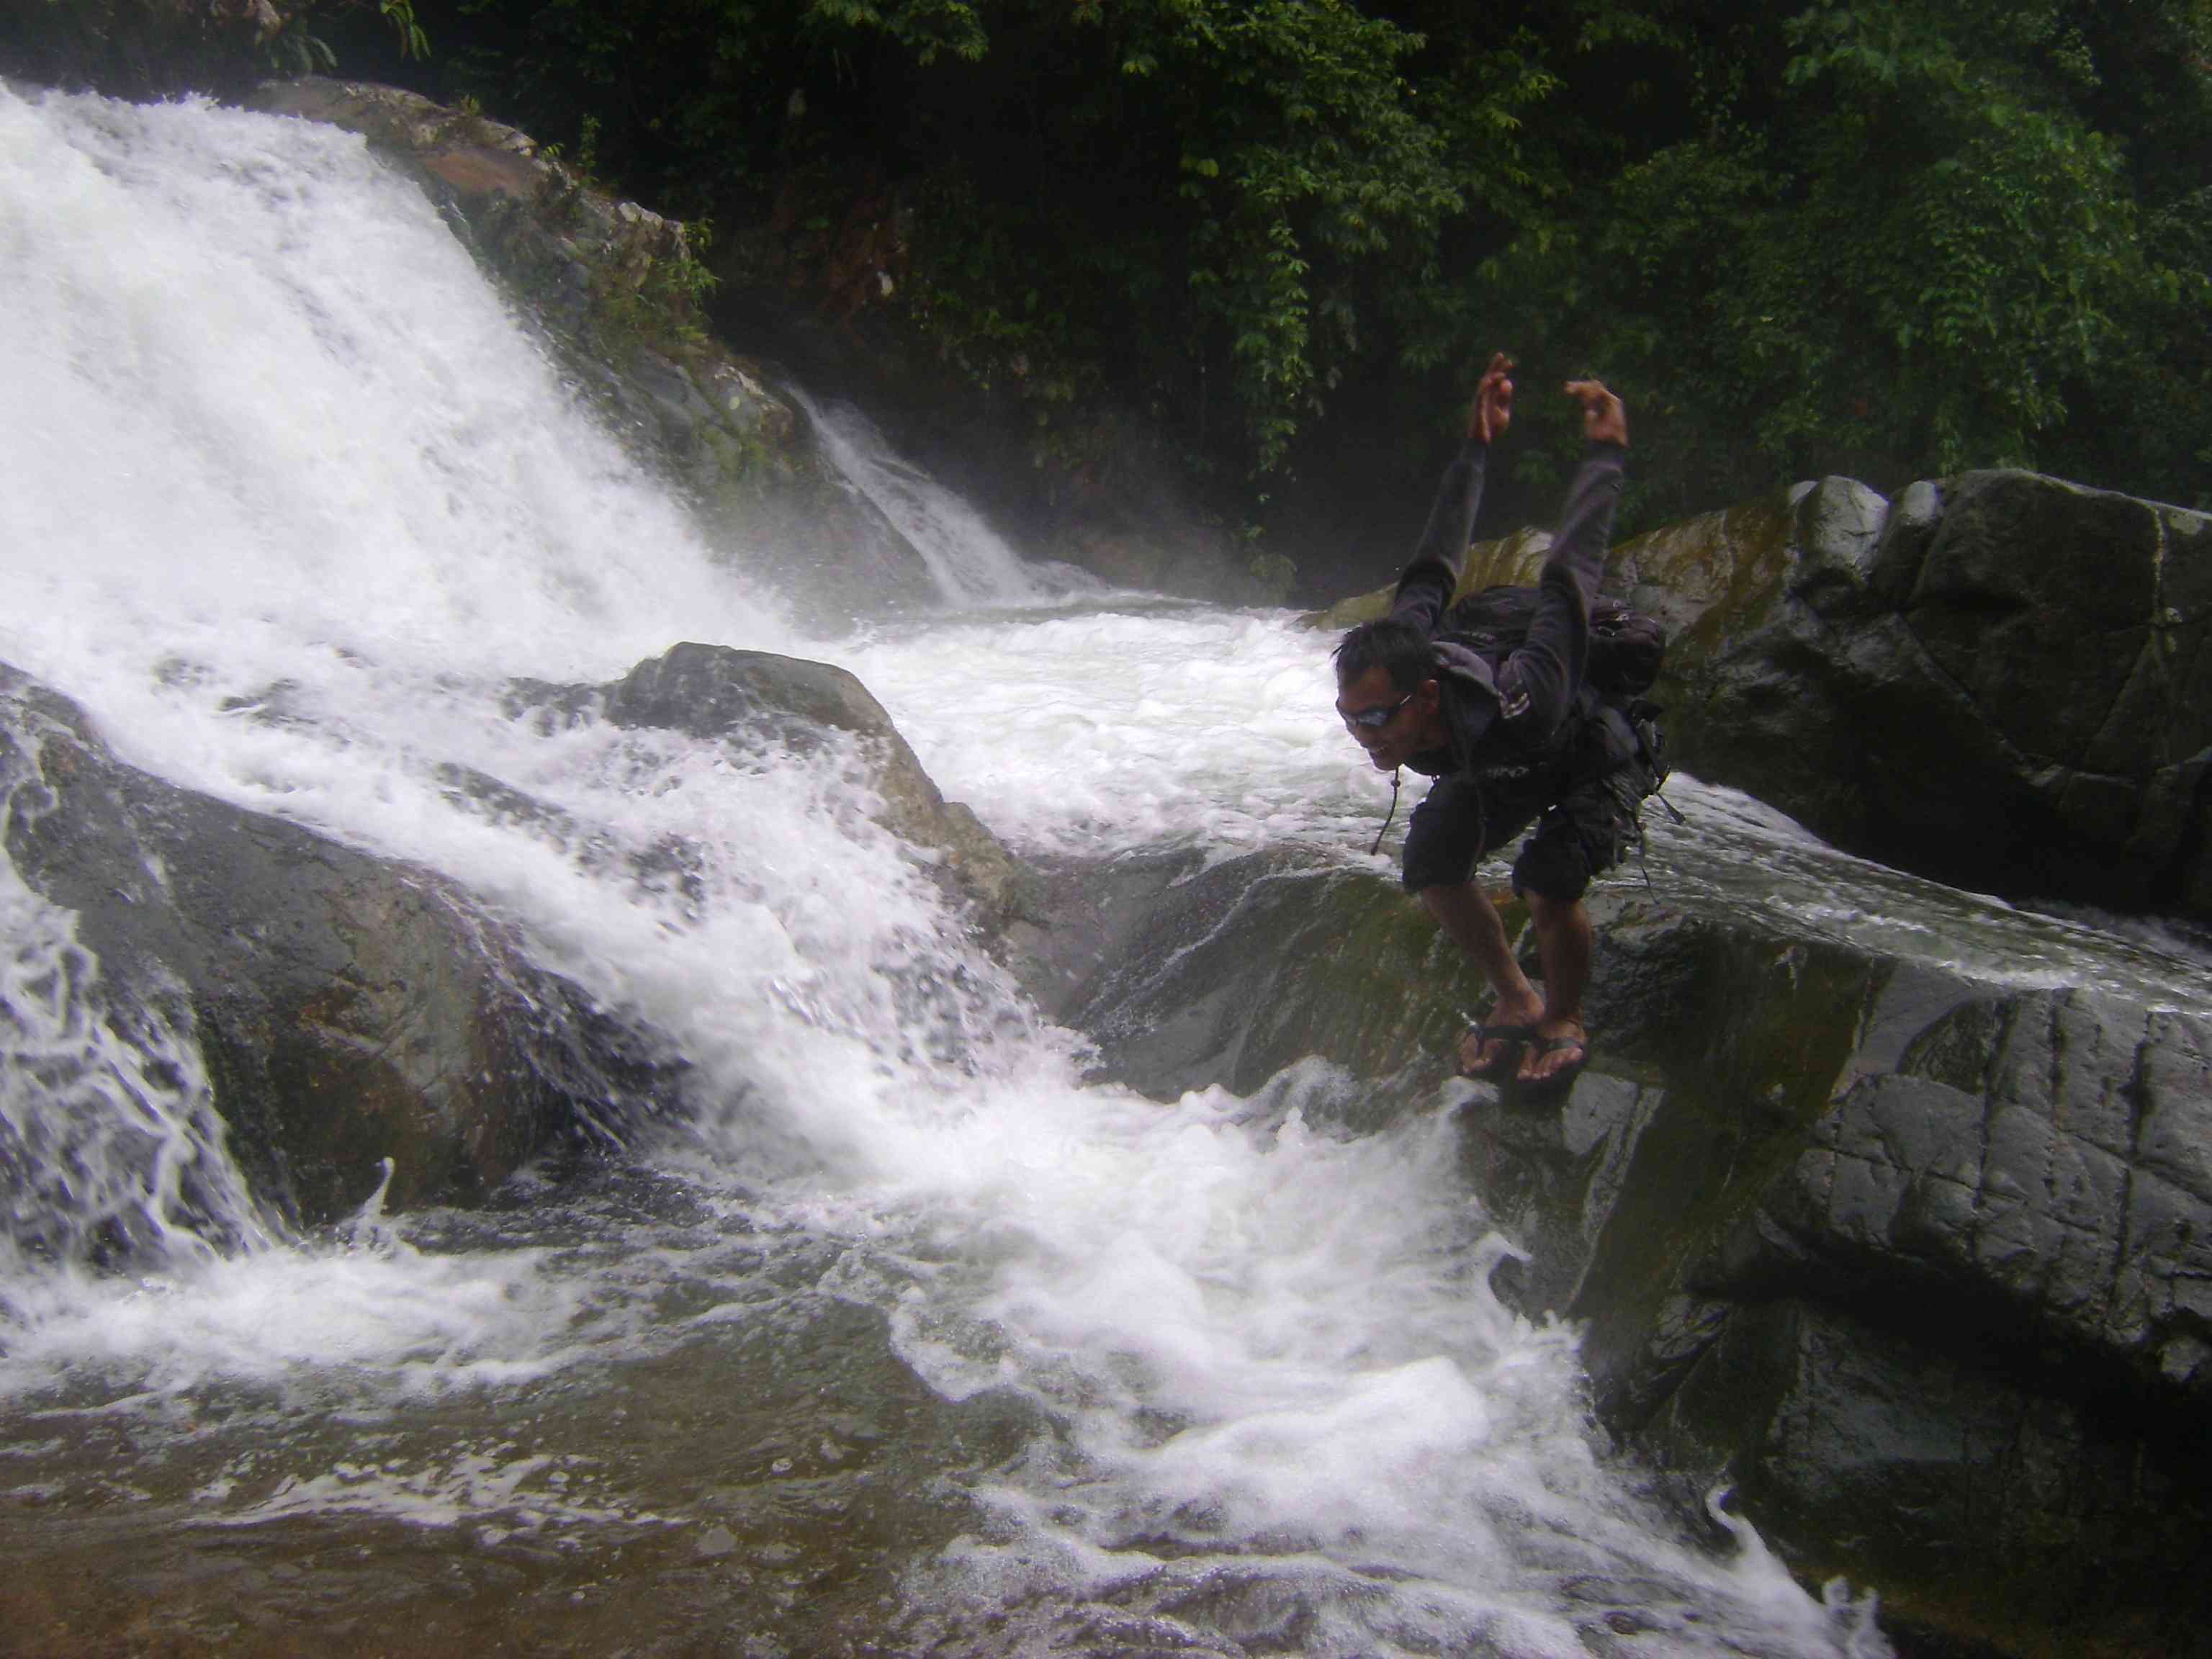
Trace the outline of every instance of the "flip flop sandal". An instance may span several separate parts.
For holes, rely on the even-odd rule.
[[[1462,1040],[1462,1047],[1468,1036],[1475,1039],[1478,1048],[1493,1041],[1506,1045],[1486,1063],[1472,1066],[1462,1062],[1459,1075],[1477,1081],[1502,1082],[1510,1080],[1517,1071],[1522,1047],[1535,1038],[1534,1028],[1523,1024],[1486,1025],[1474,1022]]]
[[[1520,1079],[1516,1066],[1513,1078],[1523,1097],[1545,1097],[1566,1092],[1590,1061],[1590,1044],[1587,1039],[1571,1036],[1544,1037],[1534,1037],[1532,1053],[1539,1056],[1569,1048],[1580,1050],[1578,1055],[1554,1072],[1540,1079]]]

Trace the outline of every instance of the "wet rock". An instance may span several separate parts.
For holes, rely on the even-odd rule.
[[[599,1010],[579,988],[532,964],[514,933],[443,878],[357,853],[305,829],[164,784],[117,761],[73,705],[0,665],[0,783],[7,789],[6,852],[27,886],[73,916],[76,936],[99,963],[85,1007],[130,1044],[157,1024],[194,1038],[233,1152],[261,1202],[293,1224],[323,1223],[360,1207],[393,1160],[388,1203],[398,1207],[477,1200],[525,1163],[557,1146],[611,1146],[675,1104],[681,1069],[659,1041]],[[128,1249],[128,1237],[94,1243]]]
[[[1829,1304],[1787,1297],[1741,1309],[1723,1324],[1638,1437],[1649,1455],[1695,1488],[1724,1468],[1742,1506],[1811,1573],[1841,1571],[1884,1590],[1885,1624],[1906,1653],[2115,1655],[2193,1650],[2202,1627],[2204,1594],[2186,1547],[2212,1516],[2196,1419],[2084,1389],[2051,1389],[2023,1380],[2002,1329],[1946,1311],[1948,1341],[1855,1316]]]
[[[2212,737],[2212,708],[2197,659],[2211,613],[2197,591],[2212,578],[2203,517],[2019,472],[1991,472],[1914,487],[1867,556],[1831,559],[1818,550],[1833,518],[1819,509],[1844,487],[1831,480],[1798,507],[1772,578],[1717,600],[1673,656],[1666,684],[1678,757],[1692,771],[1747,789],[1854,851],[1966,886],[2135,909],[2173,908],[2200,915],[2203,834],[2196,793]],[[1625,576],[1648,581],[1633,543],[1619,550]]]
[[[1320,869],[1296,852],[1272,852],[1228,861],[1128,896],[1147,910],[1140,922],[1121,921],[1112,949],[1066,1001],[1068,1018],[1097,1039],[1106,1071],[1163,1099],[1218,1082],[1249,1094],[1287,1065],[1318,1054],[1364,1076],[1385,1077],[1431,1066],[1466,1024],[1462,1010],[1478,1006],[1479,983],[1464,975],[1458,953],[1410,903],[1380,902],[1396,889],[1365,872]],[[1438,988],[1420,997],[1396,994],[1407,983]]]
[[[2212,1466],[2201,1425],[2212,1399],[2212,1033],[2202,1019],[2111,991],[1999,988],[1700,896],[1693,883],[1660,871],[1655,894],[1621,882],[1594,890],[1593,1065],[1563,1101],[1449,1079],[1451,1050],[1465,1015],[1486,1003],[1480,978],[1383,875],[1279,851],[1224,863],[1155,888],[1068,1005],[1113,1073],[1163,1097],[1219,1081],[1243,1092],[1310,1054],[1380,1082],[1340,1110],[1346,1129],[1373,1128],[1418,1100],[1456,1110],[1468,1186],[1528,1260],[1492,1282],[1526,1311],[1577,1321],[1598,1408],[1623,1441],[1674,1484],[1688,1515],[1721,1482],[1803,1577],[1869,1584],[1926,1651],[2112,1653],[2166,1650],[2212,1613],[2196,1562]],[[1506,910],[1525,949],[1526,916]]]
[[[619,726],[665,728],[708,739],[728,738],[802,755],[816,751],[833,731],[860,738],[884,807],[880,822],[926,857],[934,856],[954,897],[972,906],[977,921],[994,939],[1002,939],[1011,927],[1038,914],[1038,884],[962,803],[946,801],[884,709],[855,676],[834,665],[754,651],[686,642],[639,665],[621,680],[599,688],[518,683],[510,689],[509,708],[519,714],[532,708],[561,720],[598,715]]]

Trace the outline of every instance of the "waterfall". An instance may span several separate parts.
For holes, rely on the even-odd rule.
[[[1026,562],[971,505],[897,452],[864,412],[847,401],[821,402],[799,391],[795,394],[830,459],[850,484],[886,516],[922,559],[944,603],[960,608],[1025,606],[1050,603],[1073,592],[1097,592],[1099,583],[1070,566]]]
[[[1246,1099],[1214,1088],[1164,1105],[1089,1077],[1084,1041],[1044,1019],[968,934],[915,856],[874,821],[869,775],[851,745],[743,754],[684,734],[518,719],[502,694],[517,678],[597,683],[684,639],[843,660],[874,685],[939,771],[1019,848],[1061,854],[1301,840],[1361,858],[1374,786],[1330,716],[1324,645],[1281,617],[1194,611],[948,617],[845,645],[795,634],[767,570],[720,565],[678,503],[591,421],[418,192],[340,132],[192,102],[145,108],[0,90],[1,556],[9,581],[0,656],[76,702],[121,757],[172,782],[441,873],[514,922],[541,962],[682,1045],[699,1117],[628,1167],[471,1216],[410,1217],[279,1241],[252,1222],[187,1024],[118,1019],[67,915],[2,866],[7,1194],[18,1240],[122,1220],[150,1256],[125,1275],[0,1261],[0,1431],[58,1510],[82,1502],[185,1595],[210,1528],[298,1540],[301,1560],[343,1539],[390,1575],[513,1573],[602,1648],[689,1607],[732,1639],[745,1618],[1013,1653],[1072,1629],[1077,1650],[1249,1639],[1316,1652],[1580,1653],[1592,1596],[1677,1652],[1882,1653],[1864,1608],[1812,1600],[1755,1546],[1711,1554],[1602,1456],[1586,1420],[1573,1333],[1510,1313],[1487,1279],[1507,1248],[1467,1187],[1448,1114],[1363,1137],[1316,1127],[1366,1084],[1308,1062]],[[837,410],[817,416],[864,489],[889,490],[951,598],[1004,605],[1066,591]],[[445,787],[457,766],[554,809],[532,826],[487,820]],[[698,878],[680,893],[640,887],[600,853],[682,844]],[[356,1618],[396,1611],[368,1578],[329,1591]],[[82,1455],[57,1424],[98,1424],[119,1449]]]

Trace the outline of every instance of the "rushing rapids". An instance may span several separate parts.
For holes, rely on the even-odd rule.
[[[677,1040],[690,1066],[688,1120],[616,1165],[520,1182],[482,1213],[363,1214],[333,1231],[288,1237],[234,1169],[191,1031],[121,1007],[64,912],[0,868],[10,955],[0,982],[0,1142],[10,1232],[0,1247],[0,1548],[15,1627],[98,1651],[127,1629],[195,1650],[380,1651],[404,1620],[408,1650],[1128,1652],[1881,1654],[1870,1603],[1808,1597],[1737,1521],[1692,1539],[1610,1458],[1588,1421],[1572,1331],[1517,1316],[1489,1288],[1505,1244],[1465,1183],[1447,1110],[1415,1102],[1386,1133],[1348,1137],[1315,1126],[1367,1081],[1309,1063],[1243,1099],[1215,1089],[1163,1104],[1089,1075],[1086,1044],[1041,1016],[882,828],[848,750],[746,757],[678,734],[519,720],[502,699],[511,681],[601,682],[684,639],[842,662],[880,696],[940,783],[1020,851],[1079,860],[1179,845],[1236,852],[1289,840],[1362,861],[1381,799],[1334,725],[1322,641],[1283,615],[1167,605],[1027,571],[848,413],[830,422],[848,470],[930,550],[944,614],[829,641],[800,636],[778,602],[774,547],[743,570],[716,562],[677,501],[592,422],[421,195],[333,130],[187,104],[148,108],[0,90],[1,551],[9,574],[0,656],[79,703],[123,759],[177,784],[443,873],[513,919],[544,963]],[[2008,979],[2155,985],[2160,972],[2120,940],[1956,899],[1833,857],[1742,799],[1681,786],[1698,834],[1652,837],[1669,879]],[[464,811],[441,781],[457,765],[558,807],[562,836]],[[596,848],[687,844],[698,880],[659,890],[616,878]]]

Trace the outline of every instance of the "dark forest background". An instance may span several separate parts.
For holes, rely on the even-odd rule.
[[[1968,468],[2013,464],[2187,505],[2212,506],[2212,0],[1831,0],[1800,7],[1727,0],[322,0],[320,9],[283,6],[292,46],[517,124],[623,194],[713,227],[726,304],[774,290],[829,329],[883,342],[981,401],[1046,470],[1100,465],[1134,422],[1246,525],[1279,531],[1383,514],[1403,541],[1480,363],[1494,345],[1516,354],[1525,394],[1507,495],[1553,477],[1571,441],[1565,401],[1536,395],[1572,374],[1601,373],[1628,398],[1639,452],[1626,529],[1735,501],[1785,480],[1844,471],[1882,489]]]

